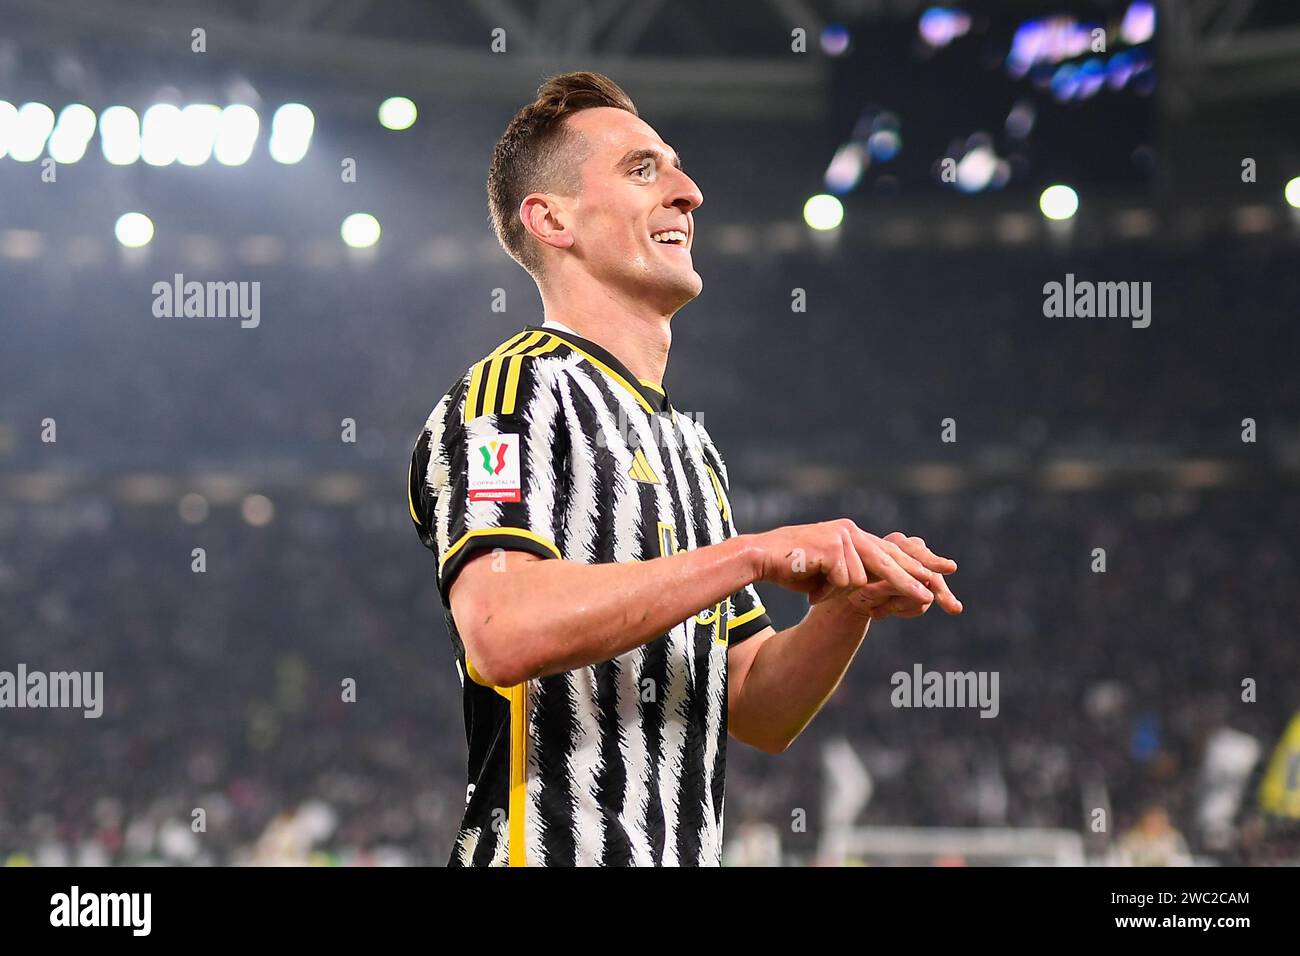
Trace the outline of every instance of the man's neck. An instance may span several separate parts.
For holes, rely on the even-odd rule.
[[[670,315],[657,315],[620,308],[611,302],[606,309],[582,308],[567,300],[563,305],[543,294],[545,319],[568,327],[577,335],[601,346],[615,356],[638,378],[661,388],[671,343]]]

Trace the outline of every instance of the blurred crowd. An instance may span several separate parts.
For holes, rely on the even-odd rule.
[[[1259,811],[1258,776],[1300,701],[1297,574],[1300,509],[1284,471],[1299,405],[1292,306],[1300,290],[1287,247],[1209,244],[1190,250],[968,252],[944,257],[867,250],[738,256],[700,252],[705,295],[677,317],[667,388],[677,408],[700,413],[728,459],[741,530],[847,515],[871,531],[919,534],[962,566],[952,583],[967,613],[878,624],[825,712],[786,754],[773,758],[734,743],[729,752],[726,826],[771,825],[788,855],[815,860],[828,791],[823,748],[847,740],[873,782],[857,822],[870,825],[1050,827],[1078,831],[1095,854],[1264,863],[1300,858],[1294,826]],[[404,509],[406,457],[428,411],[462,368],[539,315],[523,274],[503,258],[386,282],[383,263],[314,272],[289,266],[208,277],[263,281],[260,327],[241,330],[237,320],[154,318],[150,286],[185,268],[165,248],[147,265],[52,272],[49,263],[0,263],[8,301],[25,303],[1,356],[0,479],[38,472],[76,476],[76,494],[0,496],[0,669],[104,671],[105,715],[15,709],[0,715],[0,860],[18,863],[443,863],[455,831],[466,785],[461,697],[433,581],[432,556],[419,546]],[[320,504],[277,485],[270,523],[255,527],[225,504],[191,525],[174,505],[120,501],[115,478],[140,471],[186,480],[212,471],[270,480],[282,469],[356,472],[375,493],[364,503]],[[772,462],[886,469],[939,460],[975,468],[1010,446],[1023,474],[942,494],[857,488],[770,495]],[[1131,483],[1079,491],[1047,491],[1028,478],[1039,461],[1086,452],[1111,461],[1229,458],[1242,465],[1242,483],[1182,491]],[[1045,319],[1041,288],[1069,272],[1100,281],[1151,280],[1155,305],[1150,329],[1132,329],[1124,319]],[[996,720],[969,710],[900,710],[890,705],[891,673],[924,669],[999,672],[1001,701]],[[1259,751],[1213,827],[1204,818],[1209,743],[1222,730],[1246,736]],[[793,595],[763,591],[778,627],[794,624],[805,610]],[[56,419],[58,442],[39,441],[42,419]],[[341,419],[355,419],[358,442],[340,442]],[[955,419],[958,442],[940,443],[942,419]],[[1245,417],[1257,420],[1258,443],[1240,441]],[[807,312],[790,312],[793,288],[806,291]],[[493,289],[506,289],[506,314],[492,312]],[[191,570],[201,546],[207,570]]]
[[[7,710],[0,742],[0,856],[15,862],[443,862],[466,787],[461,698],[432,581],[431,555],[421,550],[400,509],[319,508],[285,500],[266,527],[249,527],[229,507],[190,527],[167,509],[81,503],[63,523],[38,518],[56,505],[0,510],[6,547],[0,560],[0,613],[7,668],[104,671],[104,716],[87,720],[77,711]],[[1294,639],[1300,505],[1279,495],[1103,493],[1069,496],[1003,489],[954,496],[880,498],[873,513],[851,513],[865,528],[915,531],[961,563],[953,582],[967,613],[876,624],[841,688],[789,752],[773,758],[733,742],[729,752],[727,828],[762,822],[780,829],[786,853],[815,859],[829,787],[822,751],[830,741],[847,740],[872,777],[872,795],[858,822],[894,826],[1014,826],[1076,829],[1101,853],[1155,806],[1180,828],[1195,853],[1222,860],[1270,859],[1277,827],[1260,828],[1255,783],[1243,779],[1227,839],[1199,826],[1208,740],[1223,727],[1254,738],[1260,750],[1254,780],[1300,700],[1300,652]],[[999,672],[999,714],[983,720],[975,709],[896,709],[890,676],[920,663],[926,670]],[[803,613],[798,598],[763,591],[777,626],[793,625]],[[830,498],[806,502],[792,520],[849,510]],[[1109,816],[1100,838],[1088,828],[1098,806]],[[1107,571],[1091,570],[1096,547],[1107,550]],[[205,550],[206,572],[191,570],[195,547]],[[801,808],[808,828],[791,830],[792,813]],[[1242,700],[1247,677],[1257,683],[1254,701]]]

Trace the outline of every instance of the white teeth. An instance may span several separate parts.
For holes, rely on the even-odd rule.
[[[651,237],[653,241],[665,243],[685,243],[687,239],[685,232],[674,230],[670,230],[653,234]]]

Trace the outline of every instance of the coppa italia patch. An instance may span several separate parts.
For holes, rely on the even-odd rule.
[[[470,445],[468,457],[468,493],[470,501],[521,502],[521,488],[519,448],[519,437],[515,434],[497,434],[486,437],[479,443]]]

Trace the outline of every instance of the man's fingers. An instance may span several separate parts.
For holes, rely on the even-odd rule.
[[[877,608],[898,595],[897,588],[887,581],[882,580],[869,583],[855,591],[852,599],[859,604],[869,608]]]
[[[893,542],[877,539],[882,547],[906,570],[917,580],[932,591],[934,590],[933,584],[939,577],[938,573],[932,571],[901,546]]]
[[[874,621],[890,617],[914,618],[921,616],[929,608],[929,603],[919,603],[911,598],[895,595],[873,609],[870,616]]]
[[[954,571],[957,565],[949,559],[938,557],[926,547],[923,540],[915,537],[909,538],[899,532],[894,532],[885,539],[931,570],[931,574],[922,579],[934,594],[937,601],[946,613],[955,615],[962,612],[963,606],[951,590],[937,565],[945,566],[950,564]]]
[[[931,600],[934,596],[917,578],[910,568],[905,568],[901,562],[905,561],[917,569],[920,574],[930,574],[894,545],[886,543],[860,530],[853,532],[855,546],[867,570],[890,583],[903,595],[909,595],[919,600]]]
[[[869,575],[851,535],[845,535],[841,539],[845,562],[848,573],[848,586],[852,588],[861,588],[869,582]]]
[[[958,569],[957,563],[953,560],[936,554],[928,548],[921,537],[910,537],[900,532],[893,532],[883,539],[901,547],[931,570],[944,574],[955,573]]]

